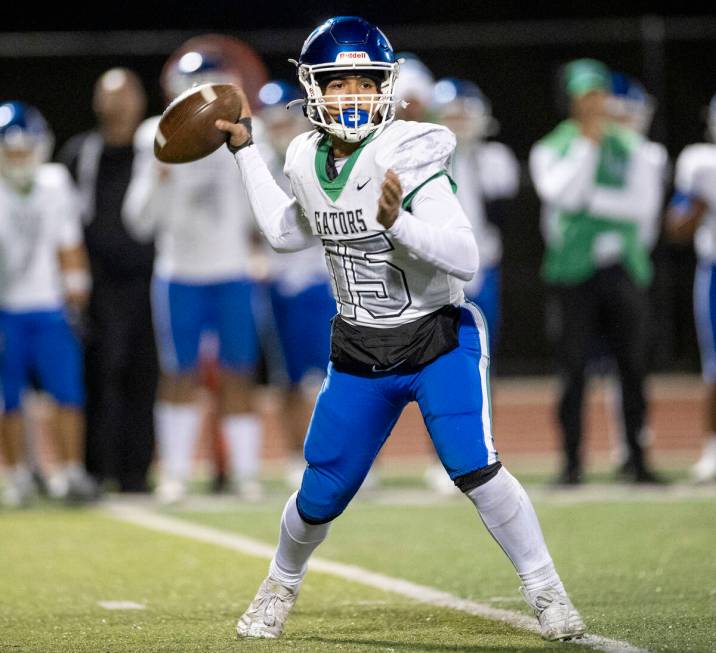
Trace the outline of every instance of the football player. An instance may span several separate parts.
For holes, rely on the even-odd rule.
[[[716,180],[716,96],[712,98],[708,110],[708,135],[712,142],[687,145],[676,160],[675,181],[675,193],[666,214],[666,230],[672,240],[684,242],[693,240],[697,258],[697,267],[694,282],[693,302],[702,366],[702,373],[707,389],[705,424],[707,431],[702,454],[691,470],[694,481],[701,483],[716,480],[716,337],[716,200],[713,184]]]
[[[316,243],[314,247],[289,254],[278,254],[268,247],[269,277],[270,325],[267,329],[267,358],[272,371],[273,380],[281,389],[281,404],[280,415],[289,451],[286,479],[292,489],[300,485],[304,467],[303,440],[310,417],[315,391],[323,378],[328,361],[330,343],[330,321],[336,311],[325,262],[320,251],[320,244]],[[272,80],[259,91],[260,116],[267,130],[268,139],[276,153],[273,175],[284,191],[290,192],[289,181],[282,171],[287,147],[298,134],[309,130],[311,126],[299,108],[288,106],[298,100],[302,103],[303,95],[298,86],[283,80]]]
[[[249,265],[253,222],[243,186],[236,182],[232,158],[224,149],[196,162],[171,166],[162,165],[154,158],[153,143],[159,116],[145,121],[137,131],[133,177],[125,197],[123,212],[125,221],[137,238],[155,239],[156,253],[152,291],[153,316],[159,351],[161,375],[156,412],[156,430],[161,476],[156,495],[164,503],[174,503],[184,496],[190,476],[195,445],[200,429],[200,410],[197,403],[199,354],[203,336],[214,333],[218,342],[219,380],[219,408],[222,428],[228,442],[231,470],[238,494],[248,499],[257,499],[262,490],[258,481],[261,425],[253,403],[253,377],[257,356],[257,339],[252,310],[254,286]],[[170,57],[162,71],[161,84],[168,101],[198,82],[240,82],[254,97],[266,76],[264,65],[249,45],[217,34],[191,38]]]
[[[56,465],[48,480],[52,496],[81,500],[92,499],[97,489],[83,468],[83,393],[80,346],[69,322],[78,320],[87,300],[90,282],[80,223],[79,206],[68,171],[63,165],[48,163],[54,139],[45,120],[37,109],[19,101],[0,103],[0,335],[3,349],[0,366],[0,375],[4,404],[0,442],[9,473],[3,496],[6,505],[21,506],[30,499],[33,487],[25,461],[21,400],[31,374],[57,403],[51,423]]]
[[[522,486],[500,463],[493,443],[489,396],[489,347],[484,317],[475,305],[464,300],[463,287],[478,269],[478,252],[468,219],[456,198],[446,169],[456,143],[448,129],[429,123],[395,121],[394,85],[399,66],[388,39],[378,28],[359,17],[343,16],[327,20],[309,35],[298,59],[298,76],[306,94],[305,109],[315,131],[296,137],[287,151],[285,170],[291,185],[291,196],[277,186],[250,137],[250,105],[245,101],[239,124],[217,120],[217,127],[227,131],[260,228],[271,245],[279,251],[300,250],[322,241],[339,313],[332,323],[331,358],[325,382],[317,399],[305,443],[307,465],[299,491],[290,497],[282,515],[278,548],[256,596],[236,626],[239,636],[278,638],[298,594],[311,553],[325,539],[331,522],[342,513],[360,486],[406,404],[417,400],[439,457],[453,481],[476,506],[484,523],[513,563],[523,583],[523,594],[539,619],[542,635],[548,639],[568,639],[582,635],[586,628],[566,594],[546,546],[534,509]]]

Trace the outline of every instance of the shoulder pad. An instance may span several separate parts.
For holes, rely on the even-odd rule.
[[[375,139],[380,143],[375,159],[378,166],[384,170],[393,169],[400,178],[404,196],[407,196],[431,177],[447,170],[450,158],[454,152],[456,143],[455,135],[444,126],[428,123],[405,121],[395,121]]]

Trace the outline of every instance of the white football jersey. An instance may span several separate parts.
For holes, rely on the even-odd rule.
[[[457,196],[471,222],[478,247],[481,268],[488,268],[498,264],[502,256],[502,243],[499,229],[487,220],[485,203],[493,200],[513,198],[519,190],[519,164],[513,152],[505,144],[492,141],[472,144],[463,148],[458,145],[452,164],[451,174],[457,185]],[[477,291],[481,275],[478,273],[465,289],[469,296]]]
[[[716,262],[716,202],[710,201],[713,193],[703,194],[709,190],[694,187],[698,171],[703,168],[709,168],[716,167],[716,144],[702,143],[686,146],[677,159],[675,173],[675,186],[677,190],[689,196],[695,194],[703,198],[709,205],[694,238],[694,245],[698,257],[704,261]]]
[[[125,198],[123,214],[128,227],[137,238],[144,240],[156,239],[155,271],[160,277],[191,282],[207,283],[233,278],[248,276],[253,219],[244,187],[236,177],[235,163],[231,154],[224,146],[205,158],[189,163],[164,166],[165,177],[153,153],[153,143],[159,116],[145,121],[139,128],[135,138],[136,153],[132,179]]]
[[[20,194],[0,178],[0,304],[4,310],[15,311],[50,310],[60,308],[64,302],[64,293],[58,255],[59,250],[77,247],[83,243],[80,218],[79,202],[69,172],[61,164],[47,163],[39,168],[32,191],[26,195]]]
[[[394,121],[343,162],[339,176],[330,182],[325,172],[327,146],[322,135],[317,132],[299,135],[289,146],[286,157],[285,172],[291,183],[292,191],[313,234],[321,239],[339,313],[348,323],[374,327],[390,327],[413,321],[448,304],[457,304],[462,301],[464,281],[415,256],[393,238],[377,220],[377,207],[386,170],[392,169],[398,174],[406,201],[430,178],[445,174],[455,146],[455,136],[444,127],[426,123]]]

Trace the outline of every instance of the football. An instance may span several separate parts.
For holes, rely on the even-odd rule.
[[[236,122],[239,118],[241,110],[241,99],[234,84],[218,84],[206,83],[189,89],[172,101],[162,114],[154,139],[154,153],[157,159],[166,163],[186,163],[205,157],[213,152],[226,142],[226,134],[214,126],[215,120],[220,119]]]

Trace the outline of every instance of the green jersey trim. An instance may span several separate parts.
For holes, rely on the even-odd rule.
[[[321,187],[326,195],[334,202],[338,199],[342,192],[359,155],[364,147],[372,139],[373,133],[361,142],[360,146],[350,155],[336,178],[332,180],[328,177],[326,170],[326,164],[331,146],[329,137],[325,137],[319,142],[316,153],[315,160],[315,171]]]
[[[427,179],[415,188],[403,199],[402,206],[403,210],[409,211],[412,201],[417,193],[427,184],[431,181],[444,175],[447,176],[452,189],[453,193],[457,193],[457,184],[452,178],[446,170],[441,170]]]

